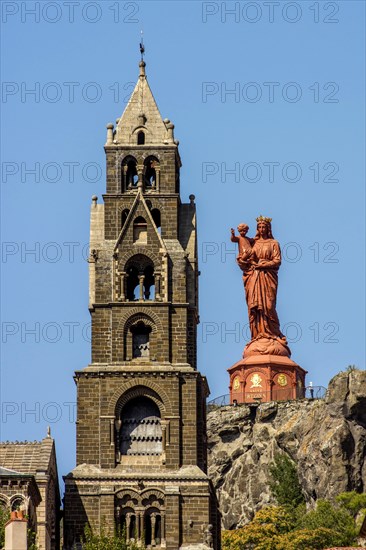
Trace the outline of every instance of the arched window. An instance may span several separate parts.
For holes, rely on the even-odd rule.
[[[124,209],[122,212],[121,217],[121,228],[123,227],[127,219],[129,212],[129,210],[128,209]]]
[[[133,229],[133,242],[137,244],[147,244],[147,225],[146,221],[143,217],[139,216],[134,220]]]
[[[153,156],[150,156],[145,159],[144,164],[144,173],[145,189],[155,189],[157,186],[157,169],[159,162],[157,158]]]
[[[161,233],[161,215],[159,210],[155,208],[151,210],[151,214],[155,224],[160,235]]]
[[[159,408],[153,400],[147,397],[141,396],[129,401],[122,410],[121,416],[120,443],[120,449],[121,455],[133,455],[137,456],[158,455],[162,454],[162,437],[161,416]]]
[[[145,133],[143,131],[139,131],[137,137],[137,144],[140,145],[144,145],[145,143]]]
[[[150,355],[150,347],[149,342],[151,330],[151,327],[146,325],[141,321],[135,325],[131,326],[132,338],[132,348],[133,358],[142,358],[149,359]]]
[[[122,166],[123,179],[123,183],[122,190],[126,190],[136,188],[138,181],[137,166],[137,162],[135,158],[131,156],[127,156],[123,161]]]

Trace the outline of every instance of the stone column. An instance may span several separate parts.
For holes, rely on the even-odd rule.
[[[141,189],[141,191],[144,187],[144,165],[142,164],[138,164],[137,166],[137,170],[138,178],[137,187]]]
[[[156,180],[156,191],[159,192],[160,192],[160,166],[156,165],[158,166],[155,166]]]
[[[144,291],[143,287],[144,281],[145,276],[143,275],[139,275],[139,300],[142,301],[144,300]]]
[[[131,517],[131,513],[127,513],[126,516],[126,542],[128,543],[130,540],[130,533]]]
[[[138,541],[140,542],[142,539],[144,531],[144,512],[141,512],[141,511],[137,514],[138,530]]]
[[[150,517],[151,519],[151,546],[156,546],[156,513],[152,513]]]

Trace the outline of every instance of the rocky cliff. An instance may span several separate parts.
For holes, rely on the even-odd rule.
[[[325,400],[306,400],[264,403],[258,406],[243,405],[217,408],[208,414],[209,472],[217,491],[224,528],[228,529],[243,525],[252,519],[255,512],[265,505],[274,503],[269,487],[269,466],[276,452],[285,452],[296,462],[306,501],[311,502],[319,498],[331,498],[342,492],[351,490],[366,491],[366,371],[355,370],[348,373],[341,373],[330,381]]]

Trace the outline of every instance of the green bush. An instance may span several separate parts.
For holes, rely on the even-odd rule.
[[[135,542],[127,543],[126,541],[125,532],[117,533],[113,535],[106,533],[102,527],[101,532],[97,534],[93,533],[92,529],[87,525],[84,532],[84,537],[83,550],[143,550],[145,546],[138,546]]]

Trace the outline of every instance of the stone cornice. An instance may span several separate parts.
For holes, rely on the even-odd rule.
[[[83,370],[75,371],[75,378],[96,378],[115,377],[120,379],[137,378],[139,377],[148,378],[159,380],[160,379],[177,377],[182,378],[202,378],[206,385],[206,378],[201,376],[200,372],[195,370],[190,366],[182,366],[174,368],[170,367],[161,367],[151,364],[149,366],[143,367],[139,366],[117,365],[114,367],[111,365],[89,365]]]
[[[179,303],[175,302],[165,301],[145,301],[141,301],[121,302],[102,302],[93,304],[93,308],[104,307],[147,307],[160,307],[164,306],[181,307],[187,307],[191,305],[186,302]],[[195,310],[196,308],[191,307]]]

